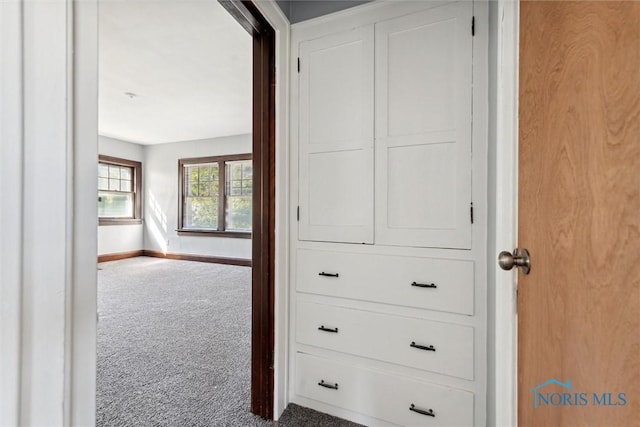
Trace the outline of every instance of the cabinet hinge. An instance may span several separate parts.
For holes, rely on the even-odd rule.
[[[298,56],[297,61],[297,70],[299,74],[300,71],[300,59]]]
[[[476,35],[475,34],[475,16],[472,17],[471,30],[472,36]]]
[[[300,215],[300,208],[301,207],[297,206],[297,220],[299,223]]]
[[[472,225],[474,222],[474,214],[473,203],[471,203],[470,208],[470,219]]]

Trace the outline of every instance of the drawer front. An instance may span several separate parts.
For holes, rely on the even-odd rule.
[[[300,343],[319,347],[419,369],[470,380],[474,380],[474,329],[470,327],[413,318],[394,316],[307,302],[298,302],[297,307],[296,340]]]
[[[296,368],[295,391],[298,395],[397,424],[408,426],[473,426],[474,396],[472,392],[427,383],[423,383],[362,368],[303,353],[296,353]]]
[[[346,253],[299,249],[298,253],[296,289],[301,292],[355,299],[469,315],[474,315],[474,293],[473,280],[474,266],[472,261]]]

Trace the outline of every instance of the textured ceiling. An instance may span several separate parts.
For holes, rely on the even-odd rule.
[[[210,138],[251,132],[252,74],[252,38],[216,0],[182,1],[178,0],[150,1],[107,1],[100,2],[99,59],[99,130],[102,135],[143,144],[151,144]],[[136,94],[131,97],[125,93]]]

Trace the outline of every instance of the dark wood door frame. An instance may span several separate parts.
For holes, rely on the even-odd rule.
[[[252,285],[251,412],[267,419],[273,419],[274,387],[274,296],[275,244],[275,31],[251,1],[231,0],[218,0],[253,37],[253,168],[254,172],[252,250]]]

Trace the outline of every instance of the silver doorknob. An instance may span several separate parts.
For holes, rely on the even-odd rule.
[[[521,249],[515,248],[512,253],[505,251],[501,252],[498,257],[498,263],[500,267],[504,270],[511,270],[514,266],[522,269],[522,273],[526,275],[529,274],[531,267],[531,262],[529,252],[525,249]]]

